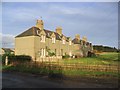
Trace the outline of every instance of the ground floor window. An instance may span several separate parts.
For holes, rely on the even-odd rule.
[[[61,49],[61,56],[63,56],[63,49]]]
[[[69,56],[72,56],[71,50],[69,53]]]
[[[45,56],[46,54],[45,48],[41,48],[40,52],[41,50],[41,56]]]
[[[57,54],[57,50],[55,48],[55,56]]]

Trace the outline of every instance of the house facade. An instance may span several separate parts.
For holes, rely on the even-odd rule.
[[[92,44],[88,42],[86,37],[83,37],[81,41],[79,34],[78,36],[78,33],[73,40],[69,37],[65,36],[62,32],[62,28],[61,27],[57,27],[54,33],[54,31],[44,29],[44,22],[41,20],[37,20],[36,25],[32,27],[20,34],[15,37],[15,54],[18,55],[29,55],[34,59],[32,60],[37,60],[42,57],[47,57],[53,55],[55,55],[57,57],[61,57],[67,55],[71,56],[72,58],[73,54],[75,56],[81,56],[79,57],[87,56],[88,51],[92,51]]]

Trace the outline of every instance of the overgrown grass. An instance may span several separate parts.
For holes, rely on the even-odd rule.
[[[60,63],[67,64],[75,64],[78,63],[76,64],[80,63],[78,64],[91,65],[118,65],[119,62],[120,64],[120,62],[117,61],[119,61],[118,57],[118,53],[106,53],[102,54],[98,55],[100,56],[92,57],[87,57],[76,59],[66,59],[61,61]]]
[[[118,57],[118,53],[113,53],[115,52],[111,53],[103,53],[97,57],[98,59],[105,60],[114,61],[118,61],[119,60]]]
[[[62,73],[63,75],[80,76],[90,76],[90,77],[94,75],[100,76],[102,75],[106,75],[107,77],[107,75],[115,77],[119,77],[120,79],[120,74],[117,73],[119,72],[109,72],[101,71],[97,71],[91,70],[93,71],[85,70],[74,70],[76,69],[68,70],[62,70],[58,69],[60,70],[54,69],[55,68],[60,66],[52,66],[52,68],[51,69],[44,67],[44,65],[40,67],[35,66],[29,67],[29,65],[25,64],[19,64],[16,66],[5,66],[1,68],[4,70],[12,71],[23,72],[28,73],[41,74],[48,75],[50,73],[54,74],[55,73],[59,73],[57,74]],[[118,59],[118,53],[102,53],[104,54],[100,54],[99,56],[94,57],[90,57],[75,59],[71,59],[59,60],[59,65],[66,64],[77,64],[85,66],[86,65],[111,65],[111,66],[114,65],[118,66],[118,65],[120,62]],[[45,63],[43,64],[49,63],[49,62],[43,62]],[[50,62],[50,63],[52,63],[54,62]]]
[[[29,67],[22,65],[18,65],[16,66],[5,66],[1,69],[4,71],[14,71],[26,73],[38,74],[42,74],[47,75],[49,73],[48,69],[44,68],[34,67]]]

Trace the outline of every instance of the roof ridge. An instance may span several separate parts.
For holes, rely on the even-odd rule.
[[[16,36],[15,37],[15,38],[18,37],[30,36],[34,35],[37,36],[35,32],[36,31],[34,30],[40,29],[34,26],[31,27],[20,34]],[[37,29],[35,29],[35,28],[36,28]]]

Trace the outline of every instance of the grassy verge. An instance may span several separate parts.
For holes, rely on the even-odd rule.
[[[63,68],[57,69],[54,68],[59,67],[59,66],[60,65],[73,64],[78,64],[82,66],[82,65],[84,66],[89,65],[93,66],[91,65],[95,66],[93,65],[102,65],[106,66],[110,65],[112,66],[116,65],[116,69],[118,65],[118,63],[120,63],[118,59],[118,53],[105,53],[100,55],[96,57],[87,58],[89,57],[84,58],[74,59],[59,60],[59,63],[60,64],[56,66],[54,65],[53,67],[52,65],[50,69],[48,65],[47,68],[45,64],[50,63],[48,62],[44,62],[44,66],[43,63],[41,67],[41,65],[39,66],[33,66],[35,65],[31,66],[33,67],[29,66],[29,63],[18,64],[17,66],[4,66],[2,67],[3,71],[15,71],[20,72],[31,73],[36,74],[49,75],[50,73],[53,74],[60,74],[62,73],[63,75],[70,76],[88,76],[90,77],[95,76],[100,77],[98,76],[103,76],[118,77],[120,78],[120,73],[119,75],[117,71],[115,72],[111,72],[99,71],[91,70],[93,71],[87,70],[81,70],[83,69],[79,70],[75,69],[69,70],[64,70]],[[55,62],[50,62],[53,63],[57,63]]]
[[[29,67],[21,65],[17,65],[19,66],[3,66],[2,69],[4,71],[11,71],[20,72],[27,73],[38,74],[42,74],[47,75],[48,73],[48,69],[44,68],[34,67]]]
[[[5,71],[13,71],[18,72],[29,73],[42,75],[57,74],[61,74],[67,76],[82,77],[80,76],[84,77],[88,76],[86,77],[94,77],[92,76],[101,77],[115,77],[120,78],[120,74],[117,73],[119,72],[111,72],[97,71],[82,70],[73,70],[75,69],[71,70],[61,70],[63,69],[59,70],[55,69],[50,69],[42,67],[43,68],[35,67],[30,67],[32,68],[24,66],[20,65],[22,66],[18,65],[20,66],[5,66],[2,68],[4,72]]]
[[[119,74],[116,72],[117,73],[113,72],[115,73],[111,72],[107,72],[93,71],[94,72],[88,71],[74,70],[67,70],[63,71],[64,75],[73,76],[83,76],[94,77],[92,76],[101,77],[119,77],[120,79],[120,74]]]

